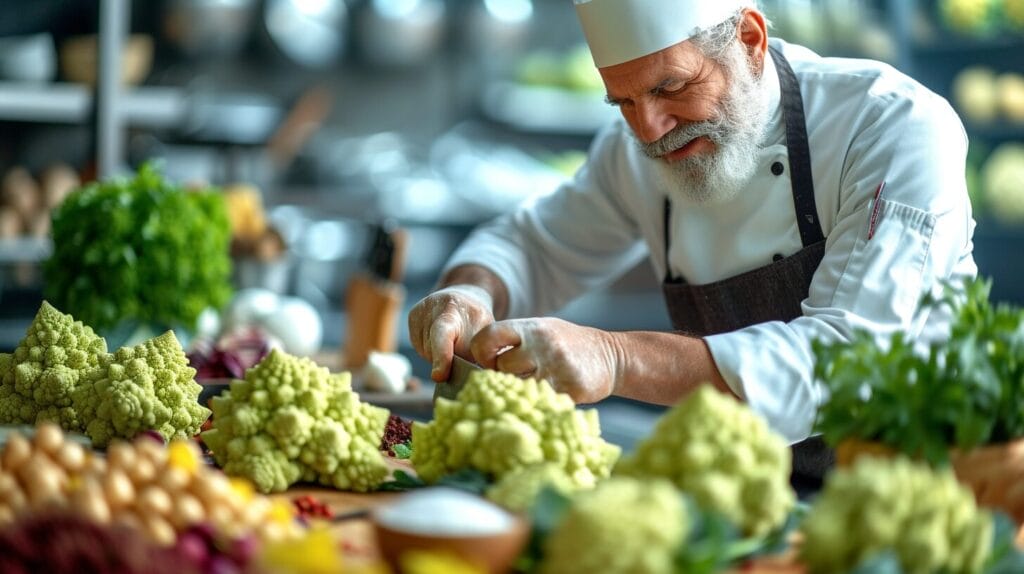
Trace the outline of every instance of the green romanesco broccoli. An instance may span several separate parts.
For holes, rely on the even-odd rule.
[[[486,497],[508,509],[517,512],[525,511],[532,507],[537,497],[544,488],[550,488],[564,495],[570,495],[580,489],[566,473],[562,467],[554,463],[545,463],[518,469],[507,474],[496,484],[489,488],[486,493]]]
[[[85,432],[96,446],[103,447],[116,438],[131,439],[142,431],[155,430],[167,440],[194,437],[211,412],[197,402],[201,387],[194,380],[196,370],[190,367],[184,351],[173,332],[168,332],[133,347],[124,347],[111,354],[102,355],[96,368],[89,370],[72,393],[73,405],[84,425]]]
[[[643,480],[626,477],[614,477],[600,483],[593,491],[579,493],[573,500],[571,506],[544,542],[544,555],[540,567],[541,574],[581,574],[597,572],[608,574],[671,574],[676,572],[675,560],[679,549],[684,545],[690,526],[683,498],[670,482],[661,479]]]
[[[888,460],[864,457],[851,468],[839,470],[828,477],[824,488],[801,525],[804,541],[801,547],[801,559],[813,573],[845,572],[852,569],[871,555],[886,550],[894,551],[907,574],[928,574],[938,572],[976,573],[982,571],[992,547],[993,529],[991,515],[978,509],[972,493],[961,485],[950,471],[936,471],[902,457]]]
[[[783,525],[795,502],[795,496],[789,483],[791,453],[784,440],[770,430],[765,421],[741,404],[707,386],[703,386],[662,416],[651,435],[639,444],[632,456],[622,459],[615,473],[639,477],[662,477],[672,481],[704,508],[722,514],[748,535],[762,536]]]
[[[0,424],[32,424],[45,420],[56,422],[69,431],[81,431],[85,422],[72,406],[72,394],[80,379],[89,369],[96,366],[100,357],[107,352],[105,340],[96,335],[91,328],[62,313],[44,301],[22,340],[12,355],[0,355]]]
[[[387,410],[361,402],[357,394],[352,391],[350,373],[333,375],[309,359],[296,357],[274,350],[257,365],[246,372],[245,379],[231,382],[229,391],[213,399],[213,428],[201,436],[227,474],[249,478],[261,492],[279,492],[298,481],[317,482],[340,489],[365,492],[375,488],[386,479],[389,471],[379,447],[389,415]]]
[[[426,423],[414,422],[412,430],[412,463],[420,478],[430,483],[458,470],[473,468],[500,480],[504,475],[524,467],[546,462],[556,463],[578,486],[589,487],[608,475],[621,450],[601,439],[597,410],[578,411],[569,395],[556,393],[546,381],[521,378],[485,369],[472,374],[455,401],[440,399],[436,401],[433,421]]]

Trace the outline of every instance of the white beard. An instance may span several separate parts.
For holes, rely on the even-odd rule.
[[[687,201],[699,204],[720,204],[733,199],[752,179],[758,166],[758,152],[770,118],[770,113],[763,72],[755,76],[742,44],[737,40],[723,55],[726,74],[729,79],[729,88],[718,108],[718,114],[709,120],[678,126],[657,141],[649,144],[636,140],[642,151],[652,159],[662,191],[674,201]],[[716,144],[713,152],[694,155],[671,163],[661,159],[662,155],[678,149],[702,135]]]

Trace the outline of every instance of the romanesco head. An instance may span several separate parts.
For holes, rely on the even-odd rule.
[[[851,468],[837,470],[828,477],[824,488],[801,525],[804,541],[801,547],[801,560],[815,573],[848,571],[872,554],[886,550],[895,551],[905,573],[956,572],[967,574],[981,572],[991,550],[993,531],[991,515],[978,509],[973,494],[958,482],[950,470],[936,471],[902,457],[887,460],[864,457]]]
[[[0,424],[25,423],[47,420],[59,423],[67,430],[80,431],[82,419],[72,407],[72,394],[81,379],[88,370],[96,366],[100,357],[106,353],[106,342],[88,327],[59,311],[44,301],[22,340],[13,353],[0,361]]]
[[[98,366],[87,373],[72,395],[75,410],[82,414],[88,414],[85,430],[96,446],[104,446],[113,438],[129,439],[146,430],[156,430],[167,440],[194,437],[210,412],[197,403],[201,388],[194,380],[195,370],[190,367],[184,352],[174,334],[169,332],[135,346],[118,349],[115,353],[101,356]]]
[[[520,468],[546,462],[557,464],[579,487],[591,486],[599,479],[607,476],[620,451],[618,447],[605,442],[601,437],[596,411],[578,411],[569,395],[556,393],[546,381],[520,378],[495,371],[477,371],[472,374],[455,401],[437,399],[432,422],[413,424],[413,464],[422,480],[433,482],[450,473],[466,468],[475,468],[498,479]]]
[[[517,512],[522,512],[531,508],[541,491],[546,488],[550,488],[564,495],[569,495],[581,489],[560,465],[552,463],[545,463],[536,465],[519,468],[507,474],[486,492],[487,498],[510,510]]]
[[[367,491],[375,488],[386,479],[388,472],[383,456],[378,449],[389,414],[387,410],[363,403],[352,390],[349,373],[332,374],[309,359],[292,356],[275,349],[257,365],[247,371],[244,380],[232,381],[229,391],[213,399],[213,428],[203,433],[202,437],[226,472],[250,478],[261,492],[281,491],[300,479],[348,490]],[[248,450],[255,445],[274,451],[274,455],[252,458],[261,452]],[[269,466],[283,466],[281,472],[271,472]]]
[[[662,477],[670,480],[702,506],[722,514],[748,535],[764,535],[781,526],[796,500],[789,482],[791,455],[785,440],[772,432],[763,420],[743,405],[705,385],[662,416],[651,435],[639,444],[632,456],[623,458],[615,473],[639,477]]]
[[[566,514],[544,542],[544,556],[540,569],[542,574],[580,574],[598,572],[609,574],[671,574],[675,572],[675,558],[689,531],[689,523],[683,499],[670,482],[662,479],[642,480],[626,477],[614,477],[599,483],[594,490],[577,494]]]

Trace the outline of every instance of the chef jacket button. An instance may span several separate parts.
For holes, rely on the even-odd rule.
[[[775,262],[779,261],[785,258],[784,254],[779,253],[775,253],[772,258],[774,263]]]
[[[771,165],[771,173],[776,176],[781,176],[784,171],[784,166],[781,162],[777,161]]]

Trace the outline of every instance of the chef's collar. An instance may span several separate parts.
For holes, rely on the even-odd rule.
[[[700,32],[725,22],[742,8],[755,5],[752,0],[573,0],[588,44],[597,67],[608,67],[646,56],[687,40]]]

